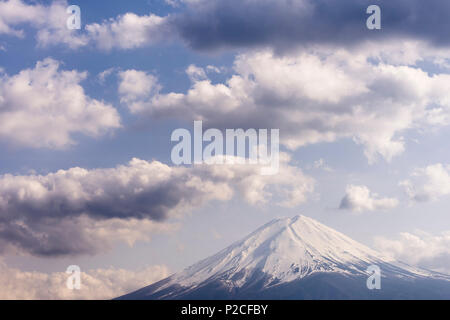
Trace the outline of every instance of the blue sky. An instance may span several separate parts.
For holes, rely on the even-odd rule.
[[[54,277],[74,263],[87,273],[94,269],[105,270],[95,274],[100,280],[110,269],[127,275],[117,287],[127,291],[138,277],[155,280],[181,269],[221,249],[274,218],[305,214],[399,260],[449,273],[450,248],[450,174],[448,141],[450,118],[450,73],[447,17],[450,9],[446,1],[429,1],[426,11],[420,1],[378,2],[382,10],[382,30],[368,31],[365,26],[367,1],[300,0],[296,1],[211,1],[195,0],[109,1],[8,1],[0,1],[0,127],[0,222],[0,267],[15,277],[28,270]],[[192,129],[194,120],[202,120],[209,128],[280,129],[281,152],[289,157],[278,176],[261,178],[249,168],[177,167],[171,163],[171,132],[178,128]],[[65,26],[67,5],[81,6],[82,30],[68,30]],[[24,291],[0,292],[0,297],[23,297]],[[109,288],[102,288],[91,297],[108,297]],[[61,297],[61,289],[55,289],[55,297]],[[279,202],[287,197],[289,204]]]

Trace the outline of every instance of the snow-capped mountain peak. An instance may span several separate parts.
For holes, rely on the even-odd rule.
[[[389,298],[404,294],[404,290],[413,293],[412,297],[431,296],[441,297],[443,292],[450,295],[450,277],[415,268],[392,260],[311,218],[302,215],[291,218],[282,218],[271,221],[246,237],[214,255],[195,264],[181,272],[152,285],[122,297],[124,299],[187,299],[238,298],[243,299],[259,297],[272,299],[319,298],[378,297]],[[368,274],[367,267],[371,265],[381,266],[384,283],[388,283],[387,290],[378,293],[368,292],[366,285]]]
[[[301,215],[291,218],[283,218],[274,220],[260,228],[242,240],[235,243],[217,254],[190,267],[173,277],[173,282],[185,286],[191,286],[215,277],[221,277],[224,281],[228,281],[230,286],[241,286],[256,271],[261,271],[279,282],[291,281],[305,276],[313,272],[341,271],[346,273],[350,268],[355,272],[365,273],[361,268],[361,263],[370,264],[388,260],[377,253],[342,234],[310,218]]]

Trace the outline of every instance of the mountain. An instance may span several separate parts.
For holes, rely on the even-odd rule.
[[[248,236],[216,254],[187,268],[183,271],[142,289],[123,296],[117,299],[450,299],[450,276],[416,268],[392,260],[332,229],[310,218],[302,216],[291,218],[276,219],[260,228]],[[377,265],[381,270],[381,290],[368,290],[366,283],[371,274],[366,271],[370,265]]]

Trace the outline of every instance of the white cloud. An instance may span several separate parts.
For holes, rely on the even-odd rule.
[[[324,6],[318,1],[278,1],[268,0],[230,1],[226,2],[213,0],[166,0],[166,3],[174,7],[183,7],[183,10],[163,17],[152,14],[142,16],[129,12],[100,22],[86,25],[83,31],[66,29],[68,15],[65,11],[68,5],[67,0],[56,0],[47,5],[19,0],[2,0],[0,4],[0,33],[21,37],[25,34],[20,27],[26,23],[37,29],[38,44],[42,46],[62,44],[73,49],[93,45],[104,50],[140,48],[156,44],[165,44],[172,40],[183,42],[188,46],[200,50],[214,50],[228,48],[272,48],[279,52],[288,51],[306,45],[327,45],[335,47],[357,47],[373,39],[360,25],[359,20],[345,14],[351,14],[356,4],[349,2],[340,6],[351,5],[352,9],[340,11],[341,19],[336,19],[336,9],[332,6]],[[430,51],[439,55],[432,58],[434,62],[447,69],[450,65],[448,57],[448,43],[444,40],[448,27],[445,23],[446,14],[450,7],[442,5],[441,0],[429,0],[428,9],[435,13],[430,21],[428,15],[420,15],[420,6],[401,3],[388,4],[394,12],[409,12],[403,16],[404,22],[399,24],[397,16],[393,21],[384,20],[383,25],[388,25],[382,36],[375,39],[371,45],[380,48],[387,42],[396,46],[408,43],[403,50],[393,53],[389,48],[382,55],[388,54],[395,58],[415,60],[427,58]],[[231,27],[240,32],[230,32]]]
[[[101,83],[99,84],[104,84],[107,78],[113,74],[116,70],[116,68],[115,67],[111,67],[101,72],[97,75],[98,81]]]
[[[436,47],[449,47],[447,36],[450,28],[447,20],[450,10],[450,4],[441,0],[428,0],[425,10],[422,0],[394,1],[383,2],[383,12],[390,13],[396,12],[400,14],[384,14],[382,20],[383,32],[376,34],[367,31],[364,25],[365,20],[364,11],[373,2],[357,0],[347,0],[336,2],[325,0],[213,0],[178,0],[188,6],[187,12],[175,15],[172,22],[184,41],[191,47],[202,50],[234,49],[272,47],[279,51],[287,51],[302,46],[310,46],[318,44],[325,44],[337,47],[353,47],[370,40],[376,45],[383,41],[401,42],[405,40],[420,40]]]
[[[450,195],[450,165],[445,166],[445,165],[438,163],[439,164],[430,165],[425,168],[416,169],[413,173],[411,179],[400,182],[401,185],[410,199],[415,201],[422,202],[433,201],[438,199],[441,197]]]
[[[366,42],[355,51],[368,55],[377,60],[387,64],[396,65],[403,65],[414,66],[421,62],[427,62],[435,65],[439,67],[445,67],[450,53],[449,49],[445,47],[434,47],[425,41],[419,40],[405,39],[401,41],[394,40]]]
[[[220,74],[223,70],[223,68],[219,68],[215,66],[211,65],[208,65],[206,68],[207,72],[211,72]]]
[[[130,163],[113,168],[88,170],[80,168],[74,168],[44,175],[15,176],[8,174],[0,176],[0,250],[10,252],[16,251],[43,256],[55,256],[79,254],[93,254],[109,250],[116,241],[124,241],[131,245],[137,240],[148,241],[150,236],[156,232],[168,232],[174,228],[162,222],[171,217],[178,217],[211,201],[228,201],[237,191],[244,200],[253,205],[264,205],[271,199],[280,206],[292,207],[304,202],[308,194],[313,191],[314,180],[303,174],[300,169],[289,165],[287,156],[282,156],[279,173],[274,176],[260,176],[260,165],[201,165],[190,168],[184,167],[171,167],[156,161],[149,162],[134,158]]]
[[[163,279],[169,275],[169,271],[167,267],[158,265],[148,267],[144,269],[136,271],[115,268],[103,269],[94,269],[81,273],[81,290],[71,290],[67,288],[66,282],[69,275],[64,272],[47,273],[37,272],[27,272],[17,269],[9,267],[0,261],[0,295],[0,299],[5,300],[58,300],[62,299],[69,300],[111,299],[138,289],[142,287]]]
[[[364,146],[364,152],[371,164],[380,156],[389,161],[404,151],[403,132],[408,129],[430,126],[441,126],[450,124],[448,83],[450,74],[429,75],[416,66],[418,62],[428,61],[445,69],[448,64],[448,48],[434,45],[425,40],[409,38],[403,41],[389,38],[375,42],[361,41],[360,45],[345,49],[325,44],[310,45],[310,50],[291,48],[283,57],[266,50],[239,55],[235,62],[235,74],[224,83],[212,84],[206,77],[205,71],[192,65],[187,71],[194,83],[187,93],[156,94],[151,98],[144,98],[145,94],[135,101],[129,102],[130,110],[160,116],[176,116],[193,119],[206,119],[214,126],[221,125],[229,127],[232,122],[244,127],[263,127],[284,128],[281,141],[291,150],[311,143],[332,142],[342,138],[349,138]],[[75,33],[65,27],[66,14],[62,14],[67,2],[63,1],[54,2],[49,8],[38,5],[29,5],[16,0],[7,2],[12,9],[4,11],[3,18],[7,26],[23,23],[29,20],[38,30],[38,43],[43,46],[60,43],[64,43],[74,48],[90,44],[105,50],[116,48],[131,49],[185,37],[189,43],[197,31],[184,28],[201,22],[195,19],[189,21],[189,15],[180,17],[148,15],[140,16],[130,12],[99,23],[87,24],[85,32]],[[307,13],[302,5],[296,6],[293,13],[287,2],[279,5],[286,14]],[[185,1],[196,8],[215,9],[219,2],[210,7],[203,1]],[[219,46],[222,41],[220,31],[217,39],[206,39],[205,46]],[[285,21],[273,12],[273,18]],[[18,14],[18,8],[23,8],[24,14]],[[207,71],[218,70],[208,65]],[[250,1],[248,7],[255,9]]]
[[[370,163],[375,162],[380,155],[388,161],[405,150],[402,134],[406,129],[432,126],[449,125],[450,116],[450,93],[448,86],[450,75],[442,74],[431,76],[419,68],[403,65],[391,65],[383,62],[375,63],[371,61],[378,56],[378,52],[366,52],[367,48],[359,51],[331,50],[322,48],[303,51],[288,55],[278,56],[269,51],[257,51],[239,55],[235,61],[235,74],[224,83],[214,84],[203,76],[192,77],[193,65],[188,69],[193,85],[186,93],[171,92],[167,94],[149,93],[148,97],[127,102],[132,113],[146,114],[151,117],[176,117],[186,120],[201,119],[210,127],[229,128],[233,127],[254,128],[282,128],[281,143],[290,149],[321,142],[332,142],[344,138],[350,138],[364,146],[364,151]]]
[[[148,219],[139,219],[131,218],[127,219],[113,218],[104,220],[92,218],[86,215],[75,217],[69,217],[65,216],[57,217],[40,216],[28,217],[24,214],[4,219],[0,225],[0,253],[11,255],[32,255],[46,257],[57,257],[75,255],[93,255],[110,251],[117,244],[124,243],[132,248],[137,241],[148,242],[154,234],[171,233],[178,229],[178,225],[153,221]]]
[[[155,76],[151,75],[142,71],[132,70],[127,70],[119,72],[120,84],[118,90],[121,97],[121,102],[131,102],[140,99],[145,99],[150,95],[159,91],[160,87]]]
[[[192,82],[202,81],[203,80],[207,79],[207,77],[206,73],[204,69],[196,66],[194,65],[190,65],[186,70],[187,75],[188,75]]]
[[[48,58],[37,63],[34,69],[26,69],[13,76],[6,75],[0,76],[0,139],[11,144],[34,148],[64,148],[75,143],[73,135],[81,133],[90,136],[97,137],[121,126],[118,112],[110,105],[92,98],[86,95],[83,88],[80,84],[88,75],[84,72],[60,70],[60,63],[52,59]]]
[[[0,33],[18,37],[24,37],[25,33],[20,27],[25,24],[37,29],[36,39],[39,46],[44,47],[52,46],[61,44],[72,49],[93,45],[103,50],[109,50],[113,48],[130,49],[151,45],[162,41],[166,41],[172,37],[171,27],[167,24],[167,17],[160,17],[152,14],[140,16],[133,13],[126,13],[99,23],[88,24],[80,30],[69,30],[66,25],[69,14],[65,11],[69,5],[66,0],[59,0],[51,2],[48,6],[40,4],[28,4],[21,0],[0,1]],[[82,20],[83,18],[83,8],[81,8]]]
[[[396,238],[376,237],[375,240],[375,247],[384,254],[388,255],[397,260],[421,267],[430,269],[441,272],[450,273],[450,231],[444,232],[438,235],[434,235],[421,231],[417,231],[413,233],[404,232],[399,234]]]
[[[383,210],[394,208],[398,205],[398,200],[394,198],[380,198],[377,194],[373,193],[365,186],[348,185],[346,189],[346,193],[341,201],[339,209],[350,210],[356,212],[370,211]]]

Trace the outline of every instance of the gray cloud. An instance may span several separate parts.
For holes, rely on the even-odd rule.
[[[136,241],[150,241],[153,234],[174,232],[177,226],[172,224],[155,222],[148,219],[109,219],[103,220],[93,219],[85,215],[74,217],[63,216],[56,218],[50,218],[43,216],[28,218],[23,214],[18,214],[12,219],[1,219],[0,226],[0,252],[7,254],[27,254],[44,257],[56,257],[72,255],[93,255],[111,250],[114,245],[120,242],[127,243],[131,248]]]
[[[234,74],[225,81],[216,84],[204,77],[191,77],[194,67],[190,66],[187,71],[192,81],[191,87],[185,92],[163,93],[152,89],[140,91],[139,97],[134,94],[134,87],[127,91],[123,78],[119,85],[121,100],[125,102],[132,113],[157,118],[178,118],[184,120],[202,119],[206,126],[216,128],[281,128],[280,138],[283,145],[291,149],[322,142],[332,142],[344,138],[349,138],[362,145],[369,162],[374,163],[380,156],[389,161],[404,151],[404,142],[401,135],[406,129],[446,125],[450,124],[449,93],[449,75],[444,73],[431,76],[419,68],[406,65],[417,61],[417,56],[403,55],[398,52],[408,52],[409,46],[415,47],[416,43],[403,43],[399,45],[385,44],[373,51],[371,46],[356,51],[321,49],[299,50],[282,56],[274,54],[273,50],[255,50],[238,55],[234,62]],[[154,76],[129,69],[127,83],[154,83]],[[379,57],[383,59],[402,63],[372,62]]]
[[[80,83],[88,77],[86,72],[60,70],[60,62],[48,58],[37,62],[33,69],[25,69],[14,75],[0,74],[0,139],[10,144],[24,147],[37,148],[47,148],[62,149],[76,143],[74,135],[81,134],[89,136],[98,137],[121,127],[121,120],[118,112],[113,106],[92,98],[86,94]]]
[[[378,237],[375,238],[375,246],[379,251],[396,259],[414,265],[450,274],[450,232],[446,231],[439,234],[432,234],[418,230],[413,233],[407,232],[400,233],[396,238]]]
[[[349,185],[346,189],[346,194],[342,199],[340,204],[339,209],[346,210],[350,210],[354,212],[372,211],[379,210],[383,210],[395,208],[399,203],[396,198],[383,198],[376,194],[371,192],[366,186]]]
[[[210,50],[234,48],[269,47],[281,52],[302,45],[321,44],[343,46],[351,46],[368,41],[377,42],[396,39],[411,39],[423,41],[435,47],[448,47],[450,28],[450,3],[440,0],[400,0],[392,1],[354,0],[220,0],[170,0],[171,4],[178,4],[178,12],[164,17],[157,16],[153,14],[139,16],[133,13],[126,13],[104,21],[85,25],[86,32],[75,33],[65,28],[65,17],[64,10],[67,5],[67,1],[55,1],[49,6],[38,4],[27,4],[19,0],[12,0],[0,3],[3,8],[0,12],[0,33],[21,37],[25,32],[19,27],[27,23],[38,30],[37,37],[39,45],[44,46],[53,45],[61,43],[71,48],[77,48],[89,45],[105,50],[114,48],[131,49],[180,40],[196,50]],[[373,31],[366,29],[367,8],[375,3],[382,8],[382,30]]]
[[[376,40],[404,37],[429,41],[437,46],[449,45],[450,22],[448,18],[450,11],[450,3],[439,0],[422,1],[418,0],[379,1],[365,0],[342,0],[338,1],[322,0],[300,0],[296,1],[284,0],[230,0],[226,1],[216,0],[188,1],[187,11],[173,17],[173,23],[183,39],[192,47],[198,49],[209,49],[235,47],[268,46],[283,49],[298,45],[321,43],[345,45],[352,45],[367,40]],[[366,29],[366,8],[376,3],[382,8],[382,30],[374,32]]]
[[[225,165],[220,167],[204,165],[191,168],[169,166],[156,161],[150,162],[134,159],[126,165],[122,165],[115,168],[87,170],[80,168],[74,168],[44,175],[15,176],[8,174],[0,176],[0,251],[19,251],[41,256],[58,256],[74,254],[93,254],[107,250],[117,241],[125,241],[131,245],[138,240],[149,240],[149,235],[158,232],[170,231],[171,227],[164,223],[169,217],[177,217],[210,201],[225,201],[231,198],[235,190],[242,194],[245,201],[255,205],[263,204],[273,196],[280,200],[281,205],[294,206],[306,200],[306,195],[313,190],[314,181],[303,174],[301,170],[282,161],[279,174],[275,177],[259,175],[259,166],[241,165]],[[272,186],[276,186],[276,191],[272,191]]]
[[[424,168],[418,168],[411,174],[411,178],[400,182],[399,185],[404,188],[404,190],[411,201],[422,202],[434,201],[446,196],[450,195],[450,165],[446,165],[439,163],[431,165]]]

